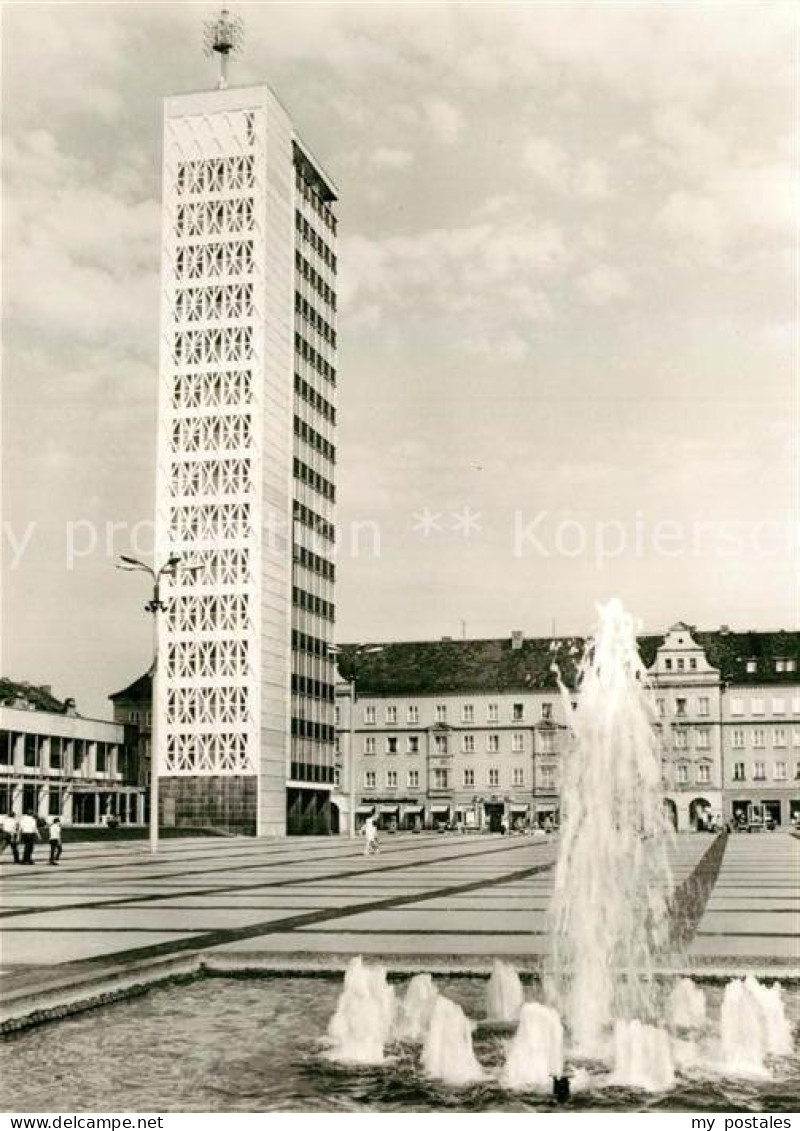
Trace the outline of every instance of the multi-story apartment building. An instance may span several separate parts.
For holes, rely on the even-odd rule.
[[[517,632],[510,639],[384,644],[358,660],[354,713],[347,645],[342,650],[338,728],[341,781],[347,781],[352,741],[358,818],[377,808],[382,824],[405,828],[457,820],[466,828],[496,828],[502,817],[538,825],[557,823],[560,815],[560,767],[569,742],[568,719],[570,704],[577,702],[576,667],[585,643],[580,639],[526,640]],[[800,633],[699,632],[679,621],[662,637],[640,637],[640,654],[650,676],[662,743],[665,806],[678,830],[702,828],[715,819],[768,816],[785,826],[800,810]],[[344,809],[348,800],[344,793],[335,799]],[[556,667],[565,686],[559,689]]]
[[[32,812],[43,819],[59,816],[66,825],[95,826],[112,816],[123,824],[141,824],[144,817],[144,792],[137,784],[136,731],[117,723],[85,718],[77,714],[73,700],[59,701],[46,689],[4,680],[0,681],[0,813]]]
[[[114,722],[132,728],[132,733],[136,734],[137,750],[138,784],[145,786],[150,785],[152,720],[152,671],[148,671],[125,688],[109,696],[112,706]]]
[[[256,86],[182,95],[165,100],[164,116],[162,290],[156,526],[159,557],[179,554],[185,567],[163,583],[165,603],[155,695],[162,822],[212,826],[259,835],[328,831],[334,775],[334,666],[329,651],[334,619],[335,394],[336,390],[336,191],[269,87]]]

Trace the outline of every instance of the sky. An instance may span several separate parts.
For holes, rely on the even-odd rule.
[[[798,12],[791,4],[500,4],[241,4],[246,48],[230,69],[232,84],[269,82],[340,189],[340,255],[337,636],[342,641],[589,632],[600,601],[617,594],[649,633],[682,619],[703,628],[798,628],[796,266]],[[2,19],[3,308],[3,673],[75,696],[83,713],[107,716],[106,696],[134,679],[150,662],[145,577],[114,571],[115,554],[151,550],[153,514],[159,275],[161,100],[167,94],[214,86],[215,67],[202,51],[202,22],[217,10],[204,4],[4,4]]]

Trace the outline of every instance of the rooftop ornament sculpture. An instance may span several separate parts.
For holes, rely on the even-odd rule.
[[[216,53],[219,59],[219,70],[218,89],[223,90],[228,87],[228,59],[231,54],[242,54],[244,42],[244,28],[241,18],[224,7],[217,18],[204,22],[204,51],[209,58]]]

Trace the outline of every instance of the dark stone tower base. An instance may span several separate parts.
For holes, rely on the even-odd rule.
[[[257,828],[257,777],[241,776],[187,777],[161,778],[159,783],[160,803],[160,823],[162,828],[193,828],[239,835],[255,836]]]

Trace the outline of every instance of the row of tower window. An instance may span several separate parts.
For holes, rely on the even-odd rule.
[[[312,469],[302,461],[296,458],[293,461],[293,471],[295,478],[310,486],[320,494],[331,502],[335,502],[335,488],[333,483]]]
[[[250,672],[247,640],[240,639],[206,641],[190,640],[170,642],[167,651],[167,673],[170,678],[180,679],[227,678],[238,679],[248,676]]]
[[[248,749],[248,736],[244,733],[219,732],[215,730],[207,733],[168,733],[166,746],[165,773],[246,772],[255,770]]]
[[[304,360],[334,386],[336,383],[336,369],[300,334],[295,332],[295,345],[296,355]]]
[[[191,195],[241,192],[253,188],[255,181],[254,158],[248,155],[183,162],[179,164],[176,179],[177,192]]]
[[[332,622],[335,620],[335,613],[333,604],[294,585],[293,590],[293,604],[297,607]]]
[[[192,541],[209,541],[244,538],[252,534],[251,509],[248,503],[237,502],[235,503],[212,503],[178,506],[172,512],[170,529],[171,537],[177,542]]]
[[[175,452],[200,452],[240,450],[249,447],[252,437],[250,416],[246,413],[235,413],[228,415],[202,416],[181,418],[173,422],[172,435],[172,447]]]
[[[193,588],[204,585],[212,585],[216,587],[242,584],[249,580],[249,555],[247,549],[235,548],[197,550],[192,552],[192,565],[198,567],[190,573],[179,574],[175,584],[179,587],[187,585]]]
[[[253,196],[239,196],[234,198],[181,204],[177,208],[175,218],[175,232],[178,239],[231,233],[238,234],[249,231],[253,224]]]
[[[295,781],[323,783],[334,783],[334,766],[292,760],[291,765],[291,779]]]
[[[335,526],[300,501],[295,500],[293,504],[293,511],[295,519],[331,543],[335,541]]]
[[[312,739],[323,742],[333,744],[335,735],[333,727],[329,724],[317,722],[306,719],[292,718],[291,727],[291,732],[293,736]]]
[[[309,283],[321,298],[335,311],[336,307],[336,296],[335,292],[298,249],[295,254],[295,263],[297,274]]]
[[[335,567],[333,563],[301,545],[294,545],[294,562],[332,582],[335,580]]]
[[[244,458],[204,460],[177,463],[173,469],[172,494],[189,496],[246,494],[252,489],[251,462]]]
[[[447,768],[434,768],[432,778],[433,789],[447,789],[452,788],[453,777]],[[511,772],[505,780],[512,787],[523,787],[527,784],[525,767],[511,767]],[[501,787],[501,767],[488,767],[483,785],[490,787]],[[461,785],[467,789],[477,785],[475,769],[469,767],[462,770]],[[406,788],[416,789],[420,788],[420,770],[408,770],[406,776]],[[364,789],[377,789],[377,770],[365,770],[364,775]],[[395,770],[387,770],[385,776],[385,787],[391,789],[399,787],[399,772]],[[540,785],[544,788],[552,788],[554,782],[553,773],[543,774],[551,768],[543,767]]]
[[[295,173],[296,190],[322,220],[328,229],[335,235],[337,231],[337,220],[332,211],[313,186],[303,176],[300,168],[296,166]]]
[[[254,356],[253,333],[251,326],[233,326],[229,327],[179,331],[173,335],[173,363],[179,366],[191,365],[228,364],[251,360]]]
[[[296,313],[302,316],[317,333],[335,349],[337,344],[336,332],[332,327],[298,291],[295,291],[295,307]]]
[[[335,255],[325,242],[318,234],[313,227],[300,211],[296,209],[295,216],[296,231],[313,249],[335,275],[337,268],[337,260]]]
[[[175,297],[175,319],[190,322],[233,320],[251,317],[254,311],[253,296],[253,283],[248,281],[197,287],[184,287],[177,289]]]
[[[292,674],[291,681],[291,688],[293,693],[312,698],[320,699],[326,702],[333,703],[335,691],[333,684],[324,681],[313,679],[297,674]]]
[[[252,240],[233,240],[227,241],[177,247],[175,255],[175,276],[180,280],[219,278],[226,276],[238,278],[252,274],[254,263],[254,244]]]
[[[173,406],[177,409],[245,406],[249,404],[252,394],[252,372],[246,369],[220,370],[180,374],[175,377],[172,396]]]
[[[328,657],[329,642],[296,630],[292,630],[292,648],[298,651],[303,651],[313,655]]]
[[[327,440],[308,424],[295,415],[294,420],[294,434],[321,454],[332,463],[336,461],[336,450],[334,445]]]

